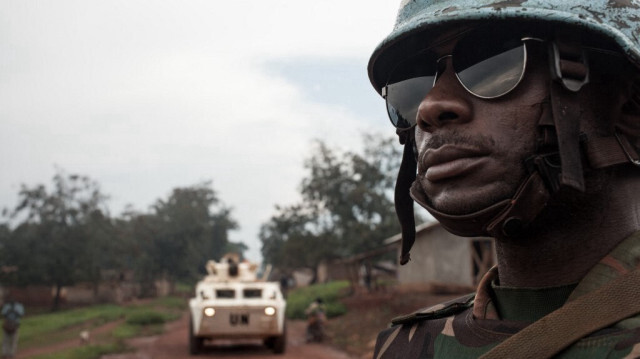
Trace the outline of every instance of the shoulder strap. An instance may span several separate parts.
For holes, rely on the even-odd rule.
[[[621,320],[640,313],[640,270],[636,269],[595,290],[568,303],[537,321],[498,345],[480,358],[482,359],[525,358],[550,358],[590,333],[614,324]]]

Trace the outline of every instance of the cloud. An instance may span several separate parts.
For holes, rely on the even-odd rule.
[[[243,229],[232,234],[232,239],[243,240],[251,246],[251,258],[259,257],[258,226],[269,218],[275,204],[285,204],[297,200],[297,187],[303,174],[302,163],[314,138],[323,138],[334,144],[354,147],[359,142],[358,131],[383,129],[384,113],[379,102],[376,120],[372,120],[374,95],[366,83],[366,60],[375,46],[391,29],[397,5],[387,0],[319,1],[300,0],[172,1],[106,1],[68,0],[31,2],[11,0],[0,3],[0,136],[0,165],[4,170],[0,182],[0,207],[14,206],[19,184],[50,183],[55,164],[67,171],[88,175],[99,182],[112,199],[112,209],[117,215],[127,202],[142,210],[159,198],[167,196],[173,187],[188,186],[209,178]],[[344,64],[350,69],[337,90],[336,64]],[[327,76],[305,76],[304,71],[323,73]]]

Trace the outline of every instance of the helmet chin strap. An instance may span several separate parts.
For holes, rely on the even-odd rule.
[[[435,209],[428,204],[427,197],[417,180],[411,188],[411,195],[414,200],[430,212],[442,225],[445,229],[454,234],[466,237],[489,236],[496,238],[506,238],[516,236],[530,224],[544,207],[550,196],[540,175],[535,171],[527,177],[525,181],[521,184],[512,199],[505,199],[481,210],[469,214],[457,215],[446,214]]]
[[[402,235],[400,264],[404,266],[410,259],[410,250],[414,243],[415,239],[415,221],[413,203],[409,190],[416,177],[417,163],[415,156],[416,151],[415,148],[414,127],[407,129],[397,129],[396,133],[399,137],[400,143],[404,145],[403,156],[396,183],[394,203],[396,211],[401,227]]]

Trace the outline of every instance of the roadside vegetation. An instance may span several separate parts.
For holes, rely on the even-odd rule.
[[[340,301],[340,298],[344,297],[349,287],[348,281],[336,281],[322,284],[317,284],[292,290],[288,293],[287,302],[286,315],[288,319],[306,319],[305,310],[316,298],[321,298],[325,304],[327,317],[330,318],[336,317],[346,313],[347,309]]]
[[[2,286],[15,289],[18,294],[24,287],[43,286],[55,288],[51,306],[52,310],[62,309],[62,289],[81,284],[97,287],[109,280],[119,279],[118,275],[129,274],[125,280],[139,285],[143,296],[151,296],[155,292],[154,281],[161,279],[174,283],[193,283],[206,273],[204,264],[210,259],[218,259],[228,252],[242,254],[248,248],[242,243],[230,242],[227,235],[238,226],[231,213],[231,209],[225,205],[209,181],[186,187],[176,187],[166,196],[155,201],[147,212],[139,212],[129,207],[121,216],[111,216],[108,206],[108,195],[102,192],[99,184],[87,176],[71,174],[58,170],[51,184],[21,185],[16,206],[0,209],[0,262],[3,266]],[[28,298],[16,298],[28,305]]]
[[[355,152],[332,147],[321,141],[315,142],[311,153],[304,162],[305,174],[299,186],[299,201],[292,203],[275,205],[275,214],[261,226],[259,237],[262,243],[261,252],[265,262],[286,273],[302,268],[313,271],[315,275],[319,263],[345,258],[376,249],[384,245],[384,240],[397,233],[399,229],[393,203],[393,190],[402,154],[395,138],[369,134],[363,137],[363,151]]]
[[[20,344],[19,348],[21,352],[40,347],[45,347],[68,341],[80,341],[79,332],[86,330],[91,333],[90,343],[77,347],[55,352],[34,356],[37,359],[96,359],[105,354],[129,351],[125,343],[125,339],[138,336],[162,334],[164,323],[178,319],[186,306],[184,298],[166,297],[139,304],[125,306],[107,305],[101,305],[30,316],[23,319],[20,331]],[[111,323],[112,329],[102,333],[95,329]]]

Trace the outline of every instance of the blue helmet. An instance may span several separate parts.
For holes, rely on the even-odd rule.
[[[370,81],[379,93],[384,85],[393,66],[404,56],[402,43],[419,33],[428,37],[431,32],[437,34],[440,27],[470,21],[493,21],[514,20],[533,21],[562,24],[583,28],[602,35],[614,42],[633,64],[640,68],[640,1],[635,0],[466,0],[402,0],[393,31],[380,43],[371,56],[368,67]]]

